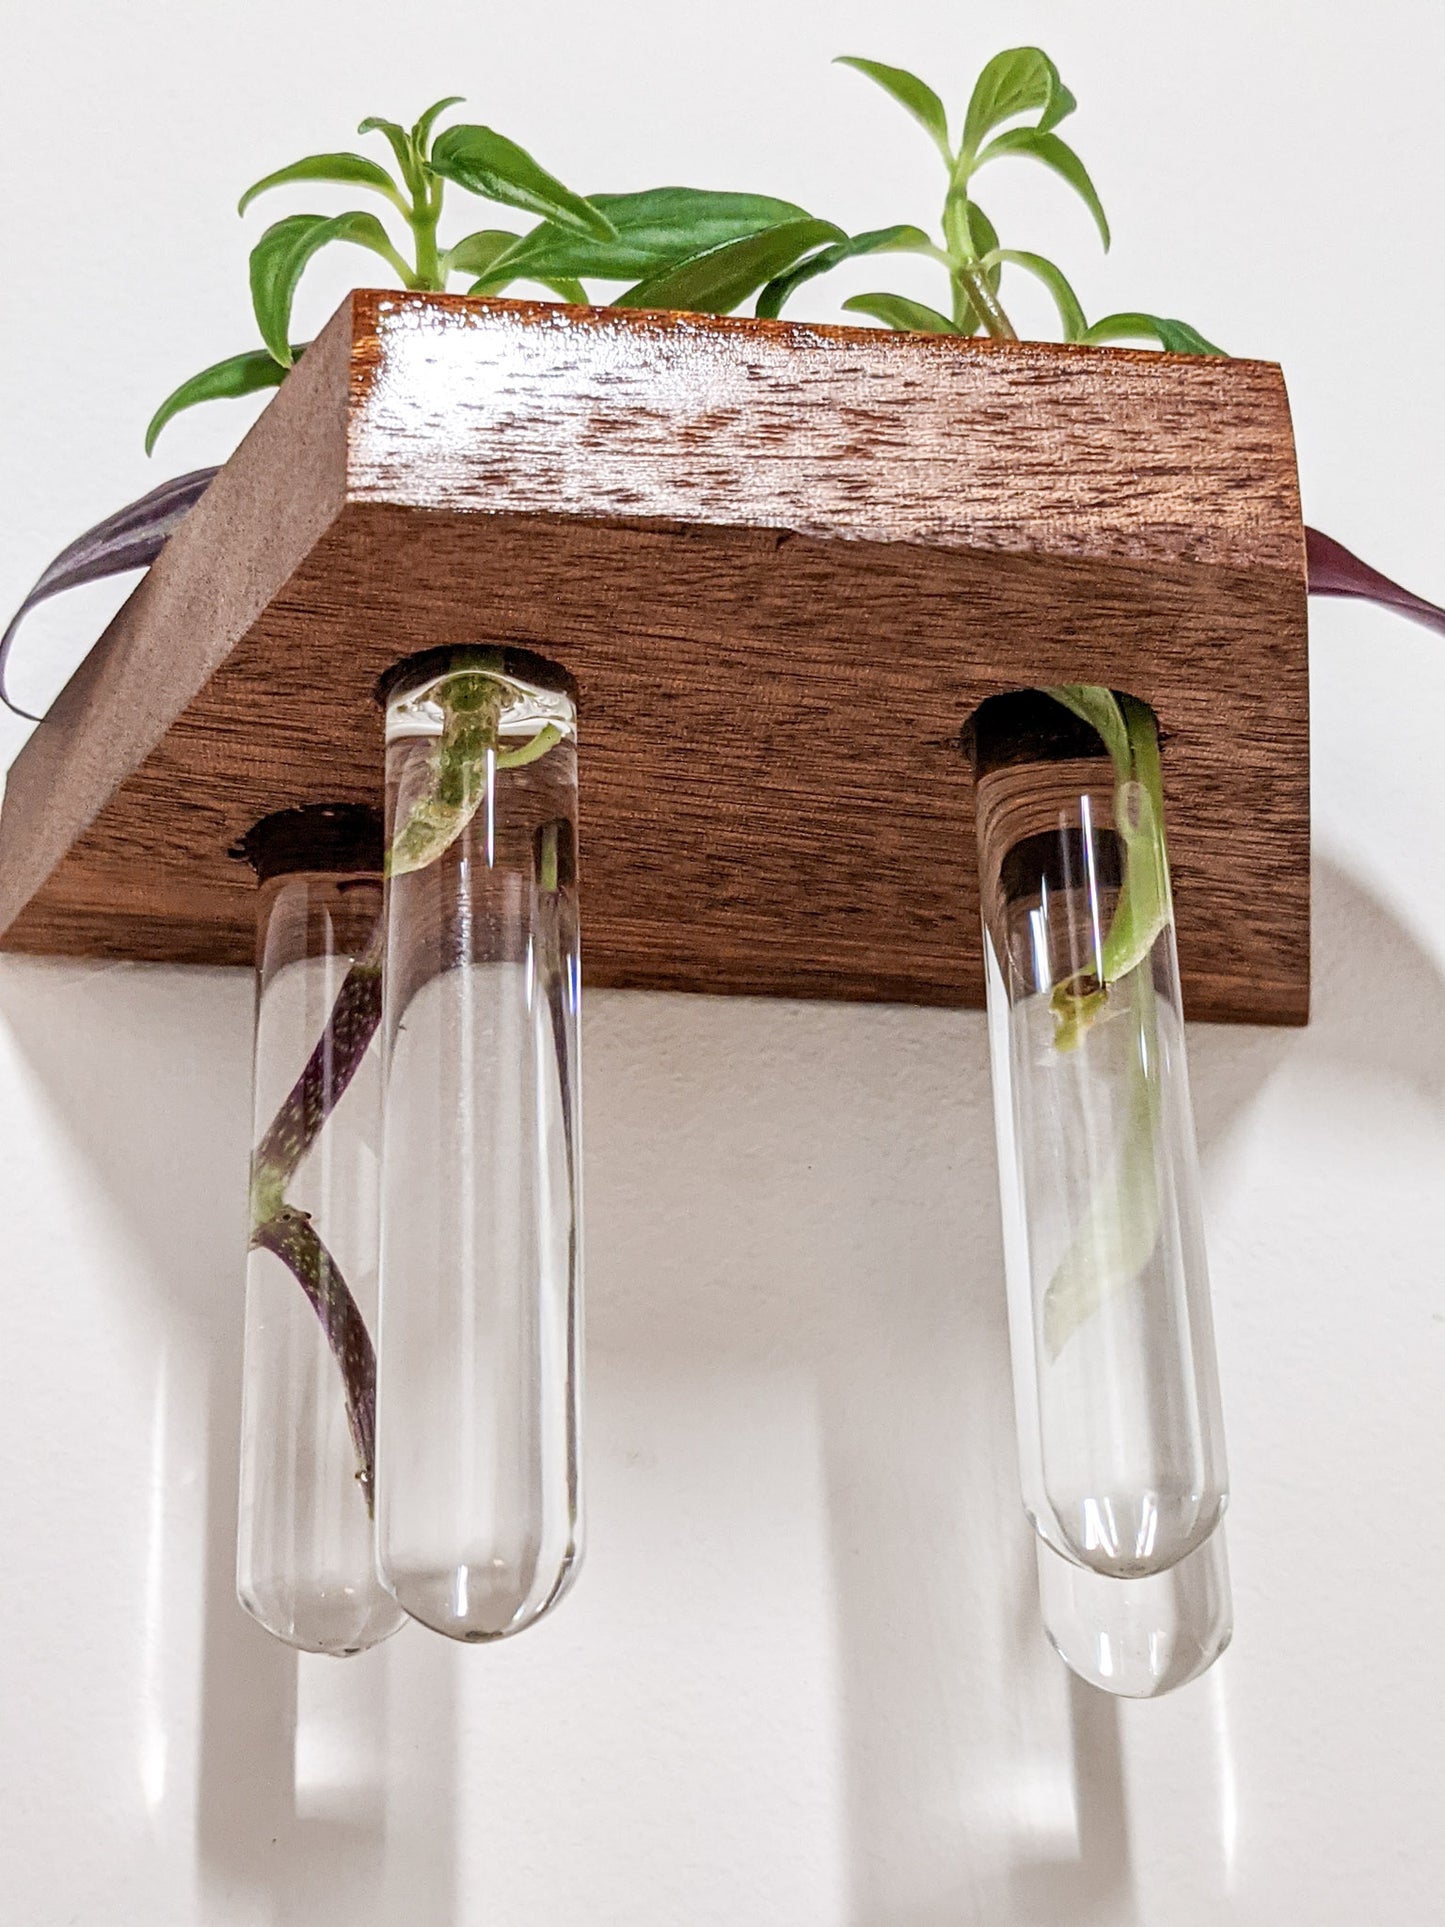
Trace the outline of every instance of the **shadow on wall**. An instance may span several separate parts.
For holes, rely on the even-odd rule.
[[[588,1029],[594,1369],[600,1381],[643,1388],[680,1356],[746,1385],[770,1374],[814,1386],[834,1624],[846,1866],[842,1915],[853,1926],[1127,1927],[1137,1919],[1123,1763],[1129,1712],[1073,1683],[1046,1647],[1037,1622],[1032,1546],[1017,1504],[984,1024],[977,1015],[619,996],[599,1001]],[[456,1920],[458,1756],[455,1654],[423,1639],[318,1673],[266,1640],[235,1607],[232,1574],[249,1032],[249,988],[231,972],[219,1029],[217,974],[5,962],[0,974],[0,1012],[65,1126],[150,1260],[151,1276],[208,1387],[208,1525],[204,1577],[204,1652],[195,1823],[203,1900],[266,1899],[258,1918],[328,1927],[397,1920],[443,1927]],[[1325,1066],[1336,1080],[1387,1079],[1437,1098],[1445,1083],[1445,977],[1402,927],[1350,878],[1324,864],[1315,871],[1318,967],[1315,1024],[1303,1033],[1198,1029],[1190,1035],[1195,1096],[1206,1168],[1270,1077],[1283,1067]],[[715,1854],[710,1891],[689,1927],[738,1917],[725,1827],[715,1843],[687,1841],[685,1859]],[[801,1733],[780,1777],[829,1744],[826,1735]],[[632,1791],[589,1786],[624,1826]],[[1228,1694],[1224,1675],[1187,1693],[1207,1720],[1210,1692]],[[1369,962],[1369,996],[1352,980]]]
[[[170,1377],[204,1388],[206,1515],[204,1571],[177,1569],[184,1547],[152,1547],[150,1562],[163,1568],[169,1624],[203,1612],[197,1767],[192,1785],[174,1776],[166,1797],[180,1807],[192,1800],[197,1880],[205,1918],[264,1919],[284,1927],[354,1927],[357,1921],[410,1918],[449,1927],[453,1914],[451,1692],[443,1653],[415,1649],[385,1672],[380,1652],[341,1665],[292,1654],[253,1625],[236,1604],[234,1574],[245,1233],[244,1210],[250,1123],[251,982],[247,973],[6,960],[0,970],[0,1013],[62,1123],[144,1254],[168,1332],[175,1338]],[[200,1443],[160,1426],[175,1462],[161,1474],[175,1483]],[[390,1833],[385,1823],[389,1796],[393,1810],[417,1803],[427,1825]],[[399,1891],[396,1913],[376,1912],[387,1883]],[[166,1815],[172,1837],[185,1834],[185,1810]],[[399,1754],[406,1761],[407,1785],[389,1788]],[[426,1734],[424,1747],[405,1744],[413,1731]]]
[[[1140,1918],[1123,1761],[1133,1722],[1168,1722],[1204,1817],[1191,1878],[1200,1919],[1227,1917],[1233,1772],[1228,1661],[1165,1707],[1127,1708],[1074,1682],[1047,1647],[1038,1623],[1033,1552],[1017,1493],[985,1031],[979,1016],[781,1004],[747,1005],[748,1017],[700,1001],[670,1022],[628,1016],[634,1088],[625,1110],[598,1079],[623,1068],[621,1014],[611,1015],[606,1064],[590,1059],[592,1204],[607,1259],[606,1304],[593,1292],[593,1341],[641,1377],[665,1355],[701,1358],[744,1381],[806,1369],[817,1388],[836,1627],[850,1927],[1091,1927],[1128,1927]],[[1206,1177],[1270,1079],[1285,1069],[1348,1086],[1368,1077],[1439,1097],[1445,1086],[1445,976],[1406,930],[1350,876],[1323,863],[1315,869],[1316,963],[1315,1020],[1304,1032],[1196,1025],[1190,1033],[1194,1095]],[[686,1147],[707,1146],[707,1181],[685,1189]]]

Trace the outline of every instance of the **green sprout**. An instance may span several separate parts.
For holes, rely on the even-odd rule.
[[[304,269],[320,250],[342,242],[369,251],[406,289],[446,293],[458,279],[469,296],[498,296],[522,282],[570,304],[589,301],[587,282],[610,284],[610,306],[727,315],[756,295],[755,314],[776,319],[798,288],[851,258],[907,252],[937,261],[949,275],[948,313],[896,293],[861,293],[842,305],[894,329],[1018,339],[999,294],[1005,267],[1029,272],[1049,288],[1068,342],[1148,341],[1174,353],[1223,354],[1185,322],[1139,312],[1116,312],[1091,325],[1062,269],[1040,254],[1001,246],[996,228],[972,194],[978,173],[1000,159],[1024,156],[1048,167],[1084,199],[1107,249],[1110,231],[1097,193],[1081,159],[1055,130],[1077,105],[1050,58],[1038,48],[1015,48],[990,59],[973,87],[956,146],[938,93],[908,71],[851,55],[839,59],[880,85],[924,126],[948,171],[939,240],[908,223],[854,234],[790,201],[767,195],[669,186],[626,193],[576,194],[509,138],[484,125],[435,123],[461,96],[439,100],[410,128],[372,116],[358,130],[385,138],[395,169],[354,151],[315,153],[263,176],[240,199],[242,215],[260,194],[302,182],[364,188],[386,202],[406,231],[397,237],[372,210],[286,216],[265,230],[250,255],[251,296],[263,346],[215,363],[180,385],[157,409],[146,432],[147,453],[169,420],[200,401],[240,397],[279,384],[306,344],[290,340],[292,305]],[[532,228],[483,227],[444,245],[440,230],[446,185],[539,218]]]
[[[949,304],[947,313],[901,295],[883,292],[859,294],[842,303],[845,310],[865,314],[894,329],[1017,340],[1017,332],[999,298],[1005,266],[1023,270],[1042,282],[1054,300],[1066,342],[1091,344],[1130,339],[1147,339],[1174,353],[1223,354],[1187,323],[1137,312],[1111,314],[1091,326],[1067,277],[1055,263],[1038,253],[1001,246],[996,227],[973,196],[974,181],[984,168],[1005,158],[1024,157],[1043,164],[1073,188],[1092,214],[1105,250],[1111,243],[1107,219],[1092,180],[1079,156],[1054,130],[1077,106],[1052,60],[1037,47],[1002,51],[986,64],[973,88],[955,146],[943,101],[931,87],[907,70],[852,56],[840,56],[840,64],[854,68],[883,88],[923,126],[940,153],[947,175],[939,242],[918,226],[901,225],[855,234],[820,250],[771,281],[756,304],[759,315],[776,316],[799,286],[852,258],[879,253],[913,253],[935,260],[948,272]]]
[[[1097,732],[1109,754],[1115,779],[1113,818],[1123,851],[1123,870],[1113,912],[1092,970],[1078,972],[1053,987],[1050,999],[1058,1051],[1084,1049],[1091,1026],[1110,1014],[1110,995],[1132,975],[1135,993],[1130,1015],[1137,1032],[1129,1059],[1129,1096],[1122,1140],[1110,1180],[1096,1191],[1045,1291],[1042,1308],[1043,1339],[1049,1358],[1056,1358],[1069,1337],[1107,1300],[1138,1278],[1158,1242],[1162,1213],[1155,1148],[1161,1108],[1156,1030],[1156,996],[1148,963],[1156,940],[1173,919],[1165,830],[1157,722],[1146,704],[1095,685],[1048,687],[1044,692]]]
[[[241,215],[261,193],[303,182],[364,187],[385,201],[405,225],[404,252],[375,212],[289,215],[266,229],[250,255],[250,289],[263,347],[219,361],[182,383],[157,409],[146,432],[147,453],[171,418],[202,401],[239,397],[279,384],[307,344],[290,341],[292,305],[303,271],[320,250],[341,242],[370,251],[406,289],[445,293],[458,278],[469,296],[496,296],[523,281],[569,303],[587,302],[582,277],[633,284],[614,297],[614,305],[727,313],[822,242],[842,240],[843,230],[775,197],[676,187],[585,197],[574,193],[514,141],[486,126],[458,123],[434,134],[437,118],[461,97],[435,102],[411,128],[371,116],[357,131],[382,135],[392,150],[395,173],[362,153],[330,152],[311,155],[267,174],[241,195]],[[526,234],[504,227],[482,227],[445,246],[439,234],[446,185],[541,218]]]

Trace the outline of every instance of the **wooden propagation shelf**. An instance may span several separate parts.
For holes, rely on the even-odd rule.
[[[1134,692],[1160,714],[1187,1009],[1193,1017],[1300,1023],[1308,1002],[1307,693],[1304,550],[1290,422],[1281,374],[1273,364],[428,295],[358,292],[344,304],[148,573],[14,765],[0,820],[0,928],[10,950],[222,963],[251,959],[252,879],[227,852],[259,815],[312,801],[376,801],[382,776],[375,679],[397,657],[444,643],[511,640],[559,659],[581,683],[584,953],[594,983],[725,992],[976,1005],[983,995],[970,781],[957,736],[982,697],[1022,685],[1091,681]]]

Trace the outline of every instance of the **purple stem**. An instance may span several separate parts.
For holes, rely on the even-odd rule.
[[[64,548],[45,569],[0,636],[0,703],[30,720],[40,720],[11,701],[5,686],[10,649],[22,620],[39,602],[73,587],[138,568],[147,568],[156,559],[173,531],[203,493],[219,470],[207,467],[169,480],[93,527]]]
[[[1311,595],[1346,597],[1368,600],[1394,610],[1445,633],[1445,610],[1408,591],[1368,565],[1333,538],[1309,527],[1305,528],[1308,590]]]
[[[253,1192],[258,1174],[282,1193],[352,1081],[378,1028],[382,1012],[383,925],[379,917],[364,952],[349,969],[320,1038],[253,1155]],[[269,1250],[290,1269],[315,1309],[342,1376],[347,1412],[368,1512],[372,1511],[376,1373],[374,1349],[361,1312],[339,1268],[305,1213],[284,1201],[252,1231],[251,1246]]]
[[[307,1214],[288,1204],[284,1205],[252,1234],[252,1246],[271,1251],[292,1272],[311,1303],[338,1364],[344,1384],[348,1423],[358,1463],[358,1477],[370,1515],[373,1508],[376,1366],[373,1344],[354,1297]]]
[[[353,1079],[378,1028],[382,1012],[382,964],[384,933],[379,918],[365,950],[347,973],[327,1023],[304,1068],[254,1152],[253,1171],[285,1187]]]

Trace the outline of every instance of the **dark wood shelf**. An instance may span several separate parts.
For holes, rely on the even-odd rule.
[[[308,801],[377,799],[382,763],[374,681],[393,659],[441,643],[511,639],[560,659],[581,683],[585,957],[598,984],[974,1005],[982,995],[970,780],[956,742],[981,698],[1018,685],[1092,681],[1135,692],[1160,714],[1187,1009],[1196,1017],[1301,1023],[1309,1004],[1308,732],[1304,549],[1288,404],[1273,364],[439,296],[359,292],[343,305],[127,603],[14,765],[0,822],[0,927],[10,950],[238,964],[252,956],[252,882],[227,851],[259,815]]]

